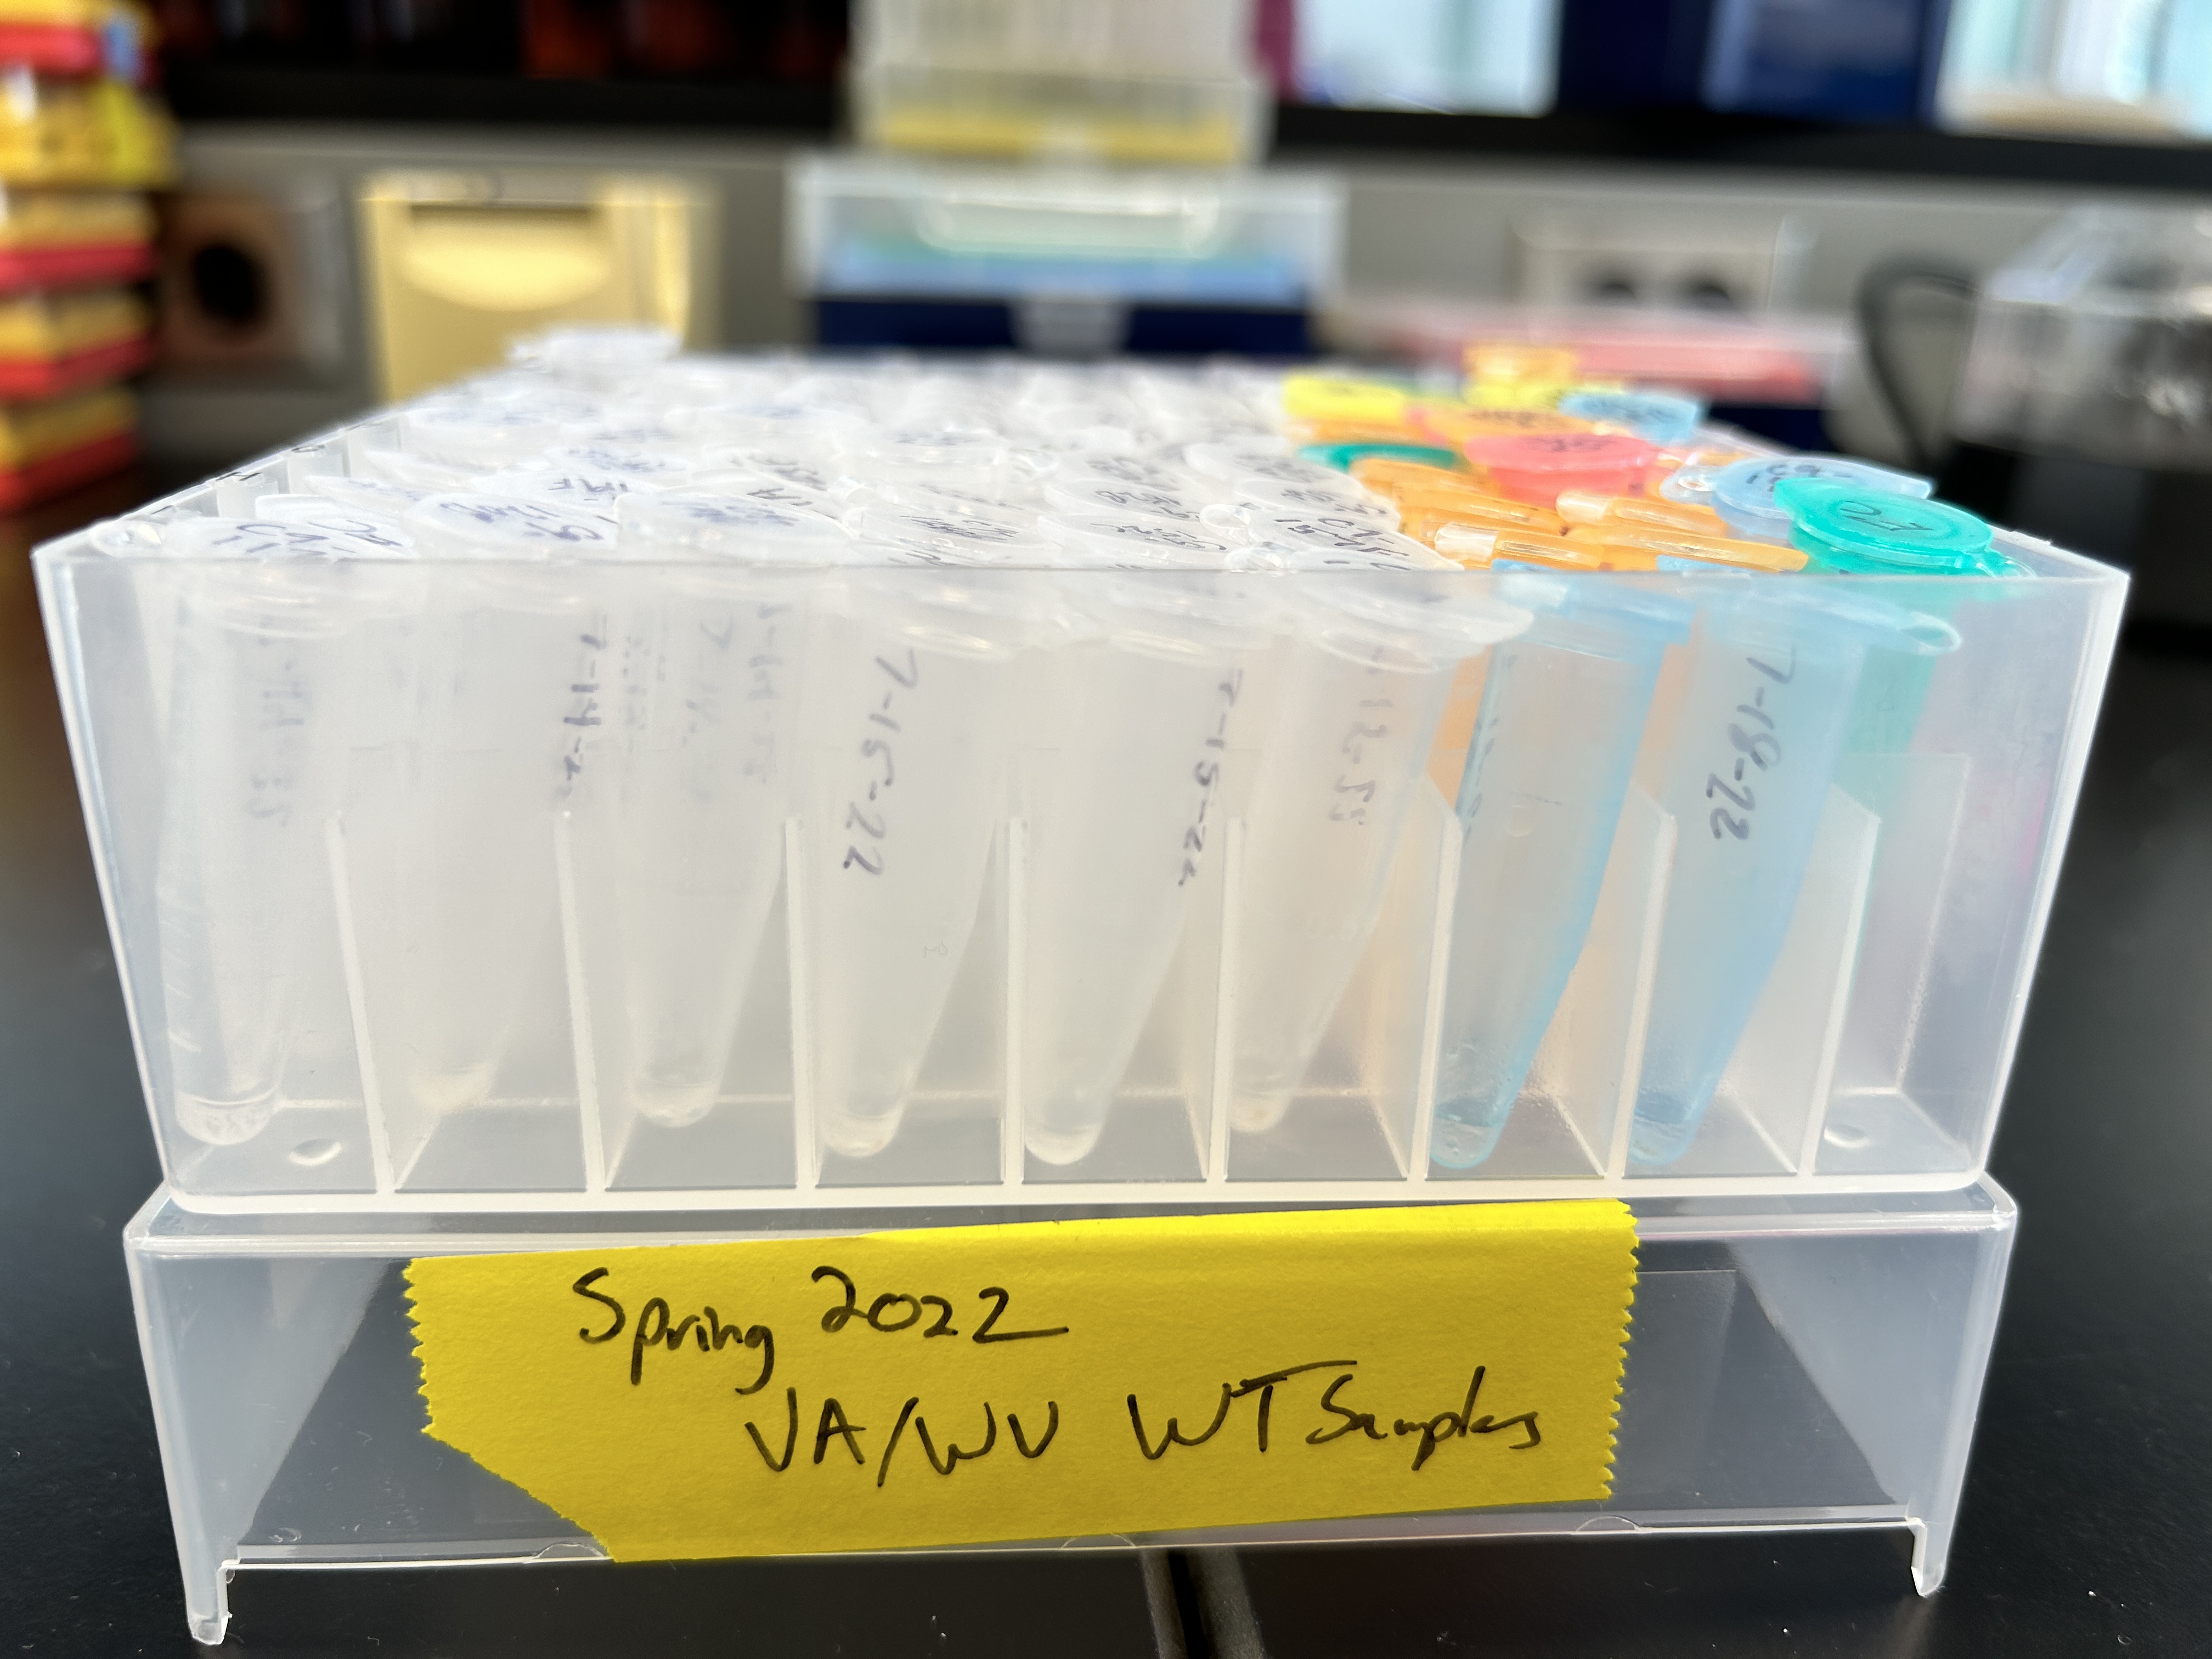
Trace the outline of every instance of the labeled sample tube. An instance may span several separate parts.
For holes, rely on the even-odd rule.
[[[1554,510],[1498,495],[1469,474],[1434,468],[1361,463],[1355,474],[1395,504],[1401,514],[1400,529],[1408,536],[1432,545],[1439,532],[1448,524],[1550,535],[1562,532],[1565,521]]]
[[[1791,514],[1775,497],[1776,487],[1785,480],[1816,480],[1847,484],[1865,490],[1924,499],[1931,491],[1929,479],[1840,457],[1810,454],[1789,454],[1745,459],[1703,473],[1701,479],[1685,478],[1685,483],[1702,483],[1703,502],[1716,509],[1735,537],[1787,544],[1791,539]],[[1685,466],[1675,477],[1681,479],[1694,470]],[[1668,491],[1677,500],[1686,495]]]
[[[404,557],[410,556],[414,539],[396,514],[344,507],[321,494],[271,494],[255,499],[254,517],[263,521],[293,525],[364,543],[382,550],[382,557]]]
[[[1345,476],[1340,486],[1325,486],[1307,483],[1288,483],[1270,477],[1246,477],[1235,479],[1230,486],[1232,499],[1271,513],[1315,514],[1363,519],[1388,529],[1396,529],[1401,514],[1387,496],[1370,490]]]
[[[1424,544],[1358,511],[1298,512],[1243,501],[1210,504],[1201,514],[1201,524],[1223,536],[1243,538],[1256,544],[1334,552],[1411,569],[1427,567],[1437,556]]]
[[[95,544],[118,554],[148,553],[197,565],[180,583],[155,884],[164,1034],[176,1116],[185,1133],[206,1144],[234,1145],[258,1134],[272,1115],[290,1047],[313,894],[324,884],[324,831],[336,803],[341,756],[329,739],[344,715],[343,635],[360,620],[361,608],[348,600],[349,563],[394,556],[392,549],[310,527],[263,520],[186,517],[155,526],[114,525],[95,533]]]
[[[1950,578],[2019,576],[2027,574],[1994,548],[1991,527],[1974,514],[1950,504],[1827,480],[1786,477],[1774,487],[1774,502],[1792,516],[1790,553],[1809,559],[1815,570],[1943,579],[1920,590],[1917,598],[1945,622],[1955,621],[1960,602],[2007,592],[1976,585],[1952,586]],[[1895,756],[1911,748],[1933,674],[1932,656],[1882,653],[1863,678],[1846,741],[1847,752]],[[1885,797],[1869,804],[1886,809]]]
[[[1664,561],[1678,568],[1713,567],[1783,574],[1805,569],[1808,556],[1796,548],[1723,536],[1610,522],[1592,526],[1578,526],[1568,531],[1569,543],[1605,550],[1615,557]]]
[[[1437,554],[1474,568],[1524,567],[1573,571],[1646,570],[1656,568],[1655,556],[1634,546],[1609,540],[1580,539],[1449,524],[1437,532]]]
[[[1498,493],[1547,508],[1553,508],[1561,493],[1567,490],[1614,495],[1638,492],[1658,452],[1651,444],[1624,434],[1589,431],[1469,438],[1463,451]]]
[[[1654,444],[1678,444],[1694,436],[1706,410],[1702,400],[1666,392],[1578,389],[1564,393],[1556,405],[1562,414],[1626,430]]]
[[[1431,738],[1460,663],[1530,625],[1528,612],[1465,588],[1462,579],[1401,571],[1332,576],[1314,567],[1328,552],[1289,548],[1284,601],[1289,630],[1275,668],[1273,715],[1248,804],[1234,935],[1235,1012],[1231,1125],[1243,1133],[1265,1132],[1280,1122],[1304,1079],[1378,918],[1407,815],[1425,775]]]
[[[1170,488],[1107,480],[1085,471],[1074,471],[1049,477],[1042,487],[1046,511],[1073,515],[1114,515],[1162,520],[1196,530],[1210,498],[1192,487]]]
[[[1959,635],[1942,620],[1851,594],[1844,582],[1800,576],[1715,575],[1716,593],[1703,604],[1662,801],[1678,827],[1630,1146],[1631,1157],[1643,1164],[1668,1164],[1687,1150],[1773,967],[1789,928],[1869,649],[1934,655],[1954,647]]]
[[[705,495],[673,492],[626,496],[619,514],[619,554],[659,567],[623,573],[642,592],[630,606],[637,644],[623,665],[628,718],[608,811],[586,872],[610,890],[623,1009],[615,1092],[622,1104],[655,1122],[677,1127],[700,1120],[716,1102],[784,866],[784,823],[795,805],[797,721],[807,617],[806,579],[787,568],[848,562],[851,538],[828,520]]]
[[[878,1153],[895,1139],[973,932],[992,848],[1006,819],[1008,746],[1019,696],[1018,659],[1025,648],[1057,643],[1066,633],[1064,603],[1033,574],[972,568],[987,563],[1051,563],[1054,549],[1031,532],[976,520],[866,507],[849,523],[872,561],[926,568],[846,571],[828,595],[808,648],[812,673],[805,720],[812,763],[805,811],[804,900],[807,914],[812,1070],[818,1137],[825,1150],[854,1158]]]
[[[404,520],[426,559],[467,564],[429,585],[434,599],[386,654],[395,668],[377,695],[404,702],[411,718],[390,734],[388,775],[374,794],[356,793],[347,819],[349,855],[364,932],[388,941],[390,953],[368,962],[364,1000],[382,1088],[441,1113],[479,1104],[490,1091],[529,983],[543,971],[555,917],[553,816],[577,803],[606,721],[605,607],[579,562],[612,552],[613,526],[603,519],[518,498],[460,493],[425,497]]]
[[[1020,1080],[1024,1144],[1036,1157],[1054,1165],[1077,1162],[1094,1148],[1181,939],[1191,890],[1223,836],[1222,772],[1249,707],[1244,689],[1253,659],[1273,639],[1260,584],[1214,575],[1234,550],[1176,524],[1133,515],[1070,515],[1039,527],[1091,574],[1069,577],[1061,587],[1080,606],[1088,636],[1046,656],[1018,801],[1028,833]],[[1163,567],[1128,574],[1110,569],[1134,563]]]
[[[1430,1155],[1445,1168],[1469,1169],[1489,1158],[1513,1108],[1587,936],[1665,648],[1688,638],[1692,607],[1662,594],[1583,579],[1515,574],[1501,580],[1500,596],[1528,606],[1536,619],[1528,632],[1493,647],[1457,806],[1462,834]]]
[[[1674,530],[1696,534],[1718,537],[1730,534],[1725,521],[1711,508],[1644,495],[1618,495],[1571,489],[1562,491],[1556,502],[1557,514],[1570,525],[1577,527]]]

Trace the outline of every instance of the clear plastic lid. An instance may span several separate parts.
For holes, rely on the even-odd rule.
[[[891,504],[870,502],[847,514],[846,527],[864,542],[921,556],[924,562],[975,565],[1047,566],[1058,562],[1055,546],[1032,527],[1017,526],[975,517],[941,513],[914,512]]]
[[[609,406],[604,398],[557,384],[541,371],[507,370],[462,381],[424,396],[406,407],[412,410],[506,409],[562,424],[595,418],[605,413]]]
[[[1227,485],[1240,477],[1258,477],[1291,483],[1306,483],[1326,487],[1346,476],[1332,469],[1291,453],[1282,441],[1248,439],[1230,441],[1191,443],[1183,447],[1182,456],[1193,471]]]
[[[1146,445],[1143,433],[1137,425],[1093,420],[1073,423],[1045,422],[1037,427],[1035,436],[1053,449],[1078,454],[1125,455],[1139,453]]]
[[[574,470],[628,478],[644,487],[675,487],[691,476],[694,468],[688,458],[664,450],[599,441],[599,443],[557,445],[545,451],[538,463],[556,469]]]
[[[763,475],[775,477],[820,497],[835,494],[842,476],[836,466],[826,459],[793,451],[738,444],[711,447],[702,456],[702,467]]]
[[[617,513],[617,544],[620,552],[633,557],[683,557],[769,564],[823,565],[854,562],[857,554],[853,538],[837,523],[811,513],[785,510],[763,503],[694,492],[635,492],[623,498]]]
[[[673,356],[680,345],[677,334],[665,327],[645,324],[602,324],[562,326],[515,342],[508,352],[511,362],[541,367],[564,383],[588,386],[629,382],[643,371]]]
[[[1316,512],[1342,516],[1361,517],[1388,528],[1396,528],[1401,515],[1396,506],[1363,487],[1347,475],[1335,475],[1338,482],[1331,483],[1285,482],[1273,477],[1247,476],[1237,478],[1231,486],[1234,499],[1263,507],[1299,513]]]
[[[310,474],[304,481],[305,490],[342,506],[361,511],[384,514],[397,519],[429,492],[381,479],[331,474]]]
[[[488,474],[473,481],[473,493],[492,494],[544,501],[612,520],[619,500],[641,488],[635,479],[574,469],[530,466]]]
[[[1784,630],[1816,629],[1821,635],[1854,635],[1869,647],[1914,656],[1944,655],[1961,644],[1960,633],[1945,618],[1899,605],[1833,578],[1772,578],[1746,572],[1723,571],[1709,573],[1698,597],[1708,607]]]
[[[1322,513],[1287,511],[1248,504],[1240,506],[1218,505],[1206,508],[1204,522],[1220,531],[1240,531],[1256,544],[1316,548],[1391,560],[1407,567],[1418,566],[1430,553],[1420,543],[1360,514],[1334,509]]]
[[[397,514],[364,511],[343,505],[319,494],[273,494],[258,498],[254,504],[256,520],[299,526],[368,543],[386,550],[387,556],[410,556],[415,541]]]
[[[792,377],[799,361],[753,357],[685,356],[661,364],[647,377],[642,389],[645,396],[658,408],[665,411],[769,401]]]
[[[846,431],[839,446],[853,471],[863,477],[879,472],[913,472],[924,469],[951,468],[979,474],[1004,465],[1007,459],[1007,442],[996,433],[966,426],[922,426],[886,429],[858,428]]]
[[[656,409],[648,408],[626,409],[562,423],[563,441],[573,444],[603,444],[664,450],[682,447],[690,441],[671,425]]]
[[[1064,562],[1080,565],[1148,568],[1168,567],[1226,568],[1235,546],[1204,532],[1200,527],[1134,513],[1107,513],[1051,514],[1039,522],[1038,533],[1068,553]]]
[[[395,449],[368,448],[359,452],[356,463],[368,478],[408,489],[417,496],[471,489],[483,475],[485,469],[453,465]]]
[[[156,550],[173,556],[264,562],[293,560],[394,559],[410,556],[408,550],[392,544],[389,538],[374,540],[316,526],[257,518],[181,517],[159,524]]]
[[[990,489],[992,479],[978,479],[950,468],[931,476],[881,478],[864,483],[845,497],[841,517],[872,506],[889,505],[908,512],[954,515],[1019,528],[1033,525],[1037,514],[1033,508],[1001,501]]]
[[[434,556],[464,559],[566,560],[608,556],[614,549],[614,527],[605,518],[542,501],[477,492],[427,496],[410,511],[406,521],[422,550]]]
[[[1063,456],[1053,477],[1056,480],[1073,481],[1086,478],[1174,492],[1188,492],[1199,480],[1199,475],[1172,460],[1156,456],[1135,454],[1086,454]]]
[[[1812,454],[1794,454],[1736,461],[1712,473],[1711,503],[1738,536],[1781,544],[1790,542],[1791,515],[1774,501],[1775,486],[1785,477],[1824,480],[1916,498],[1926,498],[1933,485],[1926,478],[1841,457]]]
[[[1655,645],[1677,644],[1689,639],[1697,612],[1693,603],[1676,596],[1626,582],[1545,571],[1515,570],[1499,575],[1497,590],[1499,599],[1534,611],[1549,612],[1573,622],[1632,633]]]
[[[803,511],[835,520],[842,510],[842,503],[830,495],[807,489],[774,476],[742,468],[697,472],[684,487],[684,493],[748,501],[787,511]]]
[[[782,452],[824,452],[836,447],[841,436],[866,422],[865,416],[848,409],[825,407],[787,397],[712,404],[671,414],[697,441],[754,446]]]
[[[1194,491],[1105,479],[1083,471],[1048,478],[1042,489],[1048,507],[1066,514],[1102,514],[1134,515],[1196,527],[1209,498]]]
[[[1692,463],[1679,466],[1659,479],[1656,487],[1658,495],[1665,500],[1689,506],[1711,507],[1713,504],[1713,486],[1718,467]]]
[[[1342,572],[1341,580],[1287,584],[1285,595],[1304,635],[1326,650],[1369,664],[1380,661],[1384,653],[1407,667],[1439,667],[1528,630],[1533,614],[1481,588],[1456,567],[1430,555],[1433,563],[1413,568],[1401,564],[1347,564],[1340,561],[1370,556],[1317,549],[1270,549],[1286,562],[1280,564],[1240,563],[1238,568],[1301,573]]]
[[[1233,549],[1224,568],[1232,571],[1264,574],[1284,574],[1310,569],[1397,574],[1410,570],[1449,572],[1462,568],[1458,564],[1423,550],[1424,557],[1417,562],[1387,556],[1284,544],[1250,544]]]
[[[474,403],[439,404],[404,410],[398,419],[403,447],[408,453],[442,465],[492,471],[536,457],[562,441],[562,419],[524,405]]]

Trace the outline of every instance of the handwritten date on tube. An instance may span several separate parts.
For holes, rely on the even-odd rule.
[[[622,1559],[684,1559],[1038,1539],[1605,1498],[1636,1262],[1632,1218],[1617,1202],[1560,1201],[1018,1224],[872,1234],[416,1259],[407,1273],[432,1434],[560,1511]]]

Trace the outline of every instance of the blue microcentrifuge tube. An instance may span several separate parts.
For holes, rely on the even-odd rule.
[[[1688,638],[1692,607],[1662,593],[1590,577],[1514,575],[1503,580],[1500,596],[1528,607],[1537,617],[1529,632],[1493,647],[1457,806],[1463,833],[1440,1046],[1430,1157],[1445,1168],[1469,1169],[1489,1158],[1513,1108],[1589,927],[1662,659],[1668,646]]]
[[[1796,575],[1729,575],[1701,579],[1727,588],[1703,604],[1662,805],[1676,818],[1677,832],[1630,1145],[1631,1157],[1640,1164],[1668,1164],[1687,1150],[1756,1004],[1785,939],[1846,734],[1863,668],[1870,648],[1935,654],[1956,647],[1958,635],[1943,621],[1849,592],[1847,582]]]

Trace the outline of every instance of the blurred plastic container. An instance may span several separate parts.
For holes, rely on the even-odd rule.
[[[2212,5],[2196,0],[1953,0],[1942,58],[1936,106],[1943,124],[1960,129],[2117,138],[2212,135]]]
[[[1226,165],[1254,159],[1266,143],[1270,94],[1252,60],[1249,0],[866,0],[856,9],[848,80],[857,135],[868,147],[962,155],[1146,164]]]
[[[114,387],[64,396],[50,401],[0,404],[0,512],[9,511],[61,493],[127,465],[137,455],[136,402],[126,390]]]
[[[126,83],[138,83],[145,75],[150,22],[142,7],[116,0],[0,0],[0,62],[57,76],[82,77],[104,73]]]
[[[0,185],[0,291],[132,281],[149,274],[152,268],[153,213],[143,198],[129,193],[28,189]]]
[[[1978,303],[1972,345],[1951,421],[1957,437],[2008,451],[2054,453],[2144,470],[2212,472],[2212,213],[2098,206],[2074,210],[1984,283]]]
[[[994,299],[1085,295],[1130,302],[1306,307],[1331,301],[1340,285],[1343,185],[1332,176],[1297,173],[1099,172],[1065,169],[960,167],[846,154],[803,157],[791,170],[790,273],[797,292],[823,296],[873,295]]]
[[[398,173],[372,177],[362,188],[364,253],[381,387],[387,396],[404,396],[504,360],[510,342],[556,323],[656,324],[681,337],[697,329],[712,302],[714,248],[705,231],[705,206],[696,192],[673,179],[611,175]]]
[[[143,368],[150,356],[150,314],[142,299],[125,289],[93,289],[58,294],[33,294],[0,298],[0,399],[40,398],[116,380]]]
[[[1552,106],[1559,48],[1559,0],[1303,0],[1295,9],[1295,94],[1300,102],[1344,106],[1517,115],[1541,115]]]
[[[1572,374],[1595,380],[1691,391],[1715,404],[1819,407],[1853,351],[1853,331],[1842,318],[1783,315],[1735,317],[1651,308],[1505,306],[1414,296],[1353,295],[1335,315],[1337,337],[1349,349],[1376,351],[1456,368],[1471,345],[1514,343],[1559,348],[1572,353]]]
[[[1283,171],[1226,172],[985,167],[842,154],[797,157],[790,167],[787,257],[793,292],[814,301],[824,343],[1016,345],[1079,356],[1122,348],[1297,353],[1308,345],[1308,318],[1332,302],[1341,283],[1344,185],[1332,175]],[[977,302],[1000,307],[982,337],[933,334],[933,327],[973,328]]]
[[[11,185],[52,185],[120,188],[151,187],[167,182],[174,172],[173,130],[165,112],[136,88],[112,80],[82,81],[40,75],[27,67],[0,70],[0,180]]]

